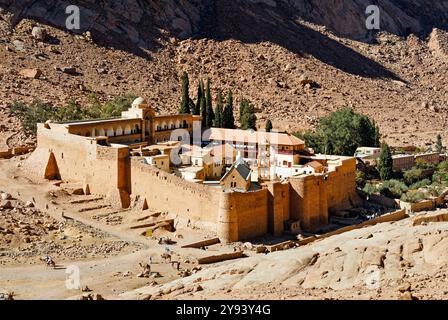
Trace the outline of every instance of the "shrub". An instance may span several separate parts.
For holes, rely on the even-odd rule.
[[[120,116],[121,112],[129,108],[136,97],[132,94],[128,94],[114,98],[111,102],[101,103],[95,95],[89,95],[89,103],[84,107],[80,106],[76,101],[71,100],[64,106],[58,107],[40,100],[35,100],[29,104],[19,101],[14,102],[11,106],[11,113],[19,119],[25,132],[30,133],[36,133],[37,127],[37,123],[43,123],[49,120],[60,122],[65,121],[74,121],[87,119],[104,118],[111,118]]]
[[[405,181],[407,185],[411,185],[416,183],[424,179],[425,177],[423,170],[415,167],[414,168],[405,172],[404,172],[403,176]]]
[[[356,183],[358,187],[359,188],[361,189],[365,187],[366,185],[366,176],[364,172],[360,171],[356,171]]]
[[[401,196],[401,198],[402,201],[413,203],[416,203],[423,200],[427,198],[427,194],[424,192],[415,190],[411,190]]]
[[[320,118],[317,128],[316,133],[310,132],[303,134],[296,134],[300,137],[301,135],[305,140],[308,146],[312,148],[318,153],[322,153],[351,156],[355,153],[356,149],[361,146],[370,147],[378,147],[380,143],[380,135],[378,126],[370,119],[367,116],[354,112],[351,108],[345,107],[325,117]]]
[[[388,180],[384,182],[383,182],[381,186],[379,188],[379,192],[386,197],[398,199],[399,198],[405,193],[408,191],[408,187],[403,182],[396,180]]]
[[[436,171],[433,176],[433,182],[442,185],[446,185],[448,182],[448,161],[443,161],[445,162],[442,162],[437,166]]]
[[[417,190],[424,187],[429,186],[431,184],[431,180],[427,179],[425,179],[420,181],[419,181],[409,186],[409,189],[412,190]]]
[[[378,190],[376,185],[370,182],[367,182],[362,190],[366,193],[370,195],[378,193]]]

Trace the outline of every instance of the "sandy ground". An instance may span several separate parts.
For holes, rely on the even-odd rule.
[[[0,190],[24,202],[31,199],[35,205],[35,209],[51,218],[65,223],[62,232],[67,238],[63,241],[55,240],[63,248],[55,253],[56,269],[47,268],[28,247],[33,243],[16,243],[18,238],[6,250],[7,256],[0,256],[0,292],[14,291],[17,299],[75,299],[86,294],[77,289],[67,289],[66,282],[70,275],[65,272],[79,267],[81,288],[88,286],[94,294],[99,294],[108,299],[413,299],[446,299],[448,295],[448,222],[432,222],[417,226],[412,225],[412,217],[398,222],[380,224],[331,237],[289,250],[266,254],[258,254],[252,249],[244,246],[245,258],[197,267],[197,258],[232,251],[242,243],[227,245],[221,244],[210,246],[205,250],[180,248],[185,244],[214,236],[195,227],[178,224],[175,233],[157,229],[151,237],[142,236],[144,229],[130,230],[136,223],[154,210],[143,211],[138,206],[125,210],[119,210],[107,206],[107,199],[93,195],[87,196],[76,196],[70,193],[76,185],[64,184],[58,186],[47,181],[32,180],[20,170],[21,158],[0,161]],[[141,271],[139,263],[147,261],[151,255],[153,276],[146,278],[136,277]],[[167,247],[172,251],[173,260],[181,262],[180,273],[160,257]],[[124,242],[129,244],[106,252],[99,250],[109,243]],[[171,238],[176,243],[168,246],[157,241],[162,236]],[[78,247],[82,254],[65,255],[74,245]],[[18,255],[16,261],[10,253],[31,252],[29,256]],[[87,245],[93,245],[94,251],[85,253],[82,249]],[[85,211],[79,210],[100,205],[105,208]],[[53,237],[62,235],[57,231],[53,231]],[[13,213],[4,211],[1,215]]]
[[[181,263],[180,270],[190,270],[197,266],[196,258],[213,253],[209,251],[223,252],[234,251],[232,246],[219,245],[208,251],[179,248],[184,244],[212,237],[212,235],[197,229],[178,226],[175,233],[157,229],[150,238],[140,235],[144,229],[130,230],[130,226],[138,224],[137,220],[152,211],[143,211],[137,208],[129,210],[119,210],[109,207],[83,212],[78,211],[89,206],[108,205],[107,199],[95,196],[71,196],[70,191],[75,185],[64,184],[60,188],[47,181],[32,181],[17,166],[19,157],[8,160],[0,160],[0,191],[7,192],[23,202],[32,201],[37,209],[49,218],[66,224],[62,233],[49,234],[45,239],[52,244],[57,243],[62,249],[51,255],[57,264],[57,271],[46,267],[40,259],[42,255],[31,254],[37,250],[31,250],[33,243],[15,243],[6,247],[7,256],[0,256],[0,291],[14,291],[17,299],[47,299],[76,297],[83,293],[79,290],[67,290],[64,284],[69,275],[64,272],[71,266],[79,267],[82,287],[87,286],[96,293],[113,298],[124,292],[154,283],[161,284],[180,278],[179,272],[169,263],[162,260],[161,255],[168,247],[174,260]],[[139,278],[136,276],[142,271],[138,263],[146,263],[151,255],[152,259],[152,273],[159,273],[161,277]],[[171,245],[159,245],[157,240],[161,237],[168,237],[177,243]],[[114,246],[106,253],[99,248],[112,243],[125,243],[124,248]],[[73,246],[77,246],[81,253],[73,256],[80,258],[72,259],[63,253],[74,251]],[[81,249],[83,245],[93,248],[91,253]],[[61,241],[58,237],[63,234],[67,238]],[[99,199],[95,201],[81,202],[87,199]]]

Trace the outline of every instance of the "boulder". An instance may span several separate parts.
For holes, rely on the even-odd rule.
[[[0,208],[5,209],[12,209],[13,207],[11,201],[7,200],[8,201],[4,201],[0,202]]]
[[[64,74],[65,73],[71,75],[76,75],[78,74],[75,67],[65,67],[61,68],[61,70]]]
[[[20,75],[25,78],[38,79],[42,76],[42,71],[39,69],[24,69],[20,71]]]
[[[36,40],[41,41],[45,41],[47,35],[46,31],[42,27],[36,26],[32,28],[32,35]]]
[[[31,201],[27,201],[24,206],[27,208],[31,208],[34,207],[34,203]]]
[[[6,193],[1,193],[0,195],[0,199],[3,200],[8,200],[12,199],[12,196],[10,194]]]
[[[76,188],[78,189],[74,189],[72,192],[73,195],[84,195],[84,189],[82,188]]]

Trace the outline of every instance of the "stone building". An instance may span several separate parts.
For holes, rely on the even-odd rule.
[[[328,223],[328,217],[332,212],[352,207],[358,201],[355,179],[356,162],[355,158],[311,155],[301,140],[284,133],[277,137],[271,133],[260,133],[255,135],[256,139],[250,146],[255,152],[254,163],[245,161],[244,156],[249,154],[249,147],[236,138],[228,153],[222,154],[219,150],[229,150],[228,144],[209,146],[212,161],[219,161],[224,168],[233,163],[235,149],[242,148],[243,159],[232,165],[230,173],[223,180],[223,186],[211,186],[200,183],[193,178],[205,179],[204,167],[191,165],[184,168],[184,176],[192,175],[193,179],[189,180],[173,173],[174,167],[183,165],[176,155],[182,155],[179,141],[191,146],[196,130],[201,124],[201,117],[189,115],[157,116],[143,99],[137,99],[121,118],[60,123],[38,124],[36,149],[27,160],[23,168],[32,175],[52,180],[57,179],[85,185],[94,194],[108,196],[112,204],[125,208],[129,207],[134,199],[138,198],[151,208],[167,212],[181,222],[190,221],[199,227],[215,232],[225,243],[253,238],[267,234],[281,235],[287,225],[295,224],[305,231],[313,232]],[[265,161],[269,176],[276,164],[289,169],[315,161],[323,166],[312,174],[293,174],[281,181],[277,179],[260,179],[261,187],[254,190],[248,187],[249,170],[263,168],[261,161]],[[233,129],[229,134],[233,137],[240,136],[249,137],[248,133]],[[237,171],[242,180],[227,178]],[[262,154],[269,155],[263,160]]]
[[[230,168],[221,179],[220,183],[224,190],[233,190],[246,192],[250,190],[251,185],[251,181],[252,171],[249,165],[240,157],[238,157],[234,164]]]

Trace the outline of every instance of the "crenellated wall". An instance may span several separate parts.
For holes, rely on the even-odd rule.
[[[283,234],[285,221],[298,220],[305,231],[313,231],[328,223],[328,215],[333,210],[340,210],[350,207],[356,198],[355,177],[356,160],[348,158],[329,163],[330,173],[295,177],[286,182],[269,182],[261,190],[250,192],[224,192],[222,188],[192,183],[142,162],[141,158],[130,157],[128,147],[123,145],[102,146],[97,144],[96,139],[69,134],[62,126],[55,124],[38,125],[38,147],[29,158],[24,168],[41,177],[52,178],[59,178],[65,181],[88,184],[92,193],[111,197],[112,201],[124,207],[128,207],[131,199],[145,199],[148,207],[168,212],[179,220],[189,221],[198,226],[217,233],[223,242],[231,242],[249,239],[270,233],[277,236]]]
[[[133,196],[138,195],[146,199],[149,207],[168,212],[182,218],[186,218],[212,228],[216,232],[216,225],[218,218],[219,196],[220,198],[221,188],[213,188],[198,184],[188,182],[179,177],[169,174],[149,165],[143,163],[140,159],[132,158],[131,163],[130,178],[131,192]]]
[[[290,199],[290,210],[291,219],[301,221],[302,228],[307,231],[314,231],[320,227],[328,223],[328,217],[330,213],[352,207],[358,203],[359,198],[356,192],[356,182],[355,178],[356,172],[356,160],[351,158],[341,160],[334,164],[330,164],[330,172],[322,175],[313,175],[294,177],[289,180],[291,186]]]
[[[114,194],[119,188],[126,192],[128,191],[124,170],[126,166],[124,163],[129,153],[128,148],[122,148],[118,147],[114,148],[97,145],[95,140],[67,133],[57,127],[50,129],[45,128],[43,125],[38,125],[38,144],[37,148],[28,159],[24,168],[40,177],[45,177],[45,171],[50,163],[51,155],[54,156],[55,164],[56,168],[52,168],[58,171],[60,179],[67,181],[88,184],[91,192],[96,194],[108,196]]]

